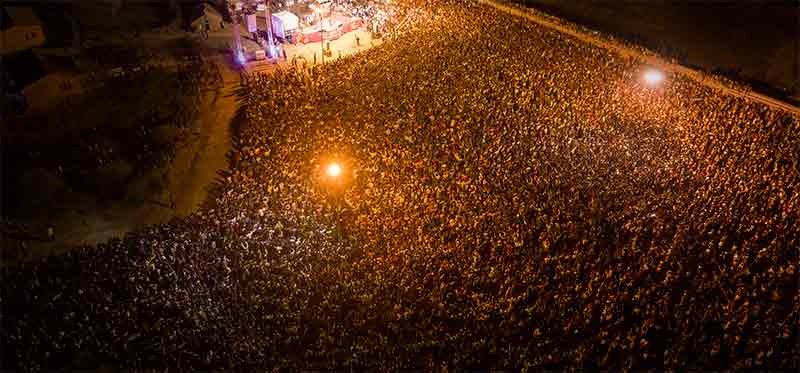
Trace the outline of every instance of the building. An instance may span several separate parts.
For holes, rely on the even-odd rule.
[[[2,8],[2,20],[0,24],[0,55],[6,55],[24,51],[44,45],[46,41],[42,23],[39,18],[30,7],[18,6],[6,6]]]

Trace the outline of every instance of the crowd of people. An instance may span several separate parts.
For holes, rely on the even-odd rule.
[[[402,34],[369,51],[309,69],[279,69],[269,75],[247,76],[241,90],[245,122],[237,134],[230,168],[209,206],[188,217],[138,231],[120,240],[5,271],[2,285],[4,368],[42,369],[105,366],[190,369],[271,367],[292,369],[507,368],[788,368],[800,365],[798,245],[800,119],[764,106],[723,95],[687,79],[670,75],[658,85],[649,85],[640,78],[647,67],[486,7],[445,2],[423,8],[429,16],[416,18],[415,33]],[[335,161],[343,172],[336,179],[324,171]]]
[[[590,34],[596,39],[630,48],[646,56],[656,56],[665,61],[690,67],[729,88],[747,92],[751,91],[752,87],[737,79],[738,77],[734,69],[716,69],[710,72],[702,70],[697,66],[692,66],[685,53],[678,48],[664,43],[655,45],[651,42],[647,43],[641,36],[634,33],[617,32],[616,35],[601,33],[584,25],[573,23],[561,18],[550,15],[534,8],[524,6],[515,0],[501,0],[496,2],[517,8],[533,14],[537,17],[584,34]]]

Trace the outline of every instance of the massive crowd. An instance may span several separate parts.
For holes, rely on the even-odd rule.
[[[141,230],[121,240],[6,271],[2,288],[4,367],[37,369],[94,366],[207,368],[465,368],[469,367],[608,368],[791,368],[800,365],[798,269],[798,174],[800,170],[798,118],[755,104],[723,95],[676,75],[653,87],[640,79],[646,67],[485,7],[437,5],[415,25],[415,32],[399,36],[370,51],[306,70],[287,69],[245,79],[241,94],[246,120],[236,139],[236,150],[212,205],[187,218]],[[323,172],[328,163],[337,161],[345,172],[335,181]]]

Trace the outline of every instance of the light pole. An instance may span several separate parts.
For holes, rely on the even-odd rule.
[[[325,61],[324,57],[325,57],[324,36],[324,32],[325,32],[324,28],[322,12],[320,12],[320,26],[321,46],[321,51],[322,55],[321,56],[322,60],[321,60],[323,65]]]
[[[270,58],[275,58],[274,48],[272,27],[271,8],[271,0],[267,0],[266,7],[263,3],[258,5],[257,9],[261,10],[262,6],[266,9],[262,9],[265,11],[267,34],[267,42],[268,44],[267,53]]]
[[[275,58],[273,36],[273,32],[272,27],[273,25],[271,15],[271,0],[267,0],[267,31],[269,47],[270,51],[269,52],[271,58]]]
[[[245,57],[242,51],[241,39],[240,32],[240,23],[241,13],[243,6],[242,1],[237,1],[234,6],[232,13],[233,28],[234,48],[234,56],[237,61],[241,64],[245,64]]]
[[[318,16],[320,32],[321,54],[322,62],[324,65],[324,57],[325,53],[324,42],[324,34],[323,17],[323,13],[322,9],[312,5],[312,8],[315,14]]]

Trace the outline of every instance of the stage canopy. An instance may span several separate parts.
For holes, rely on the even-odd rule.
[[[284,38],[294,30],[298,29],[299,25],[299,18],[291,12],[285,11],[280,12],[272,14],[273,31],[277,37]]]

